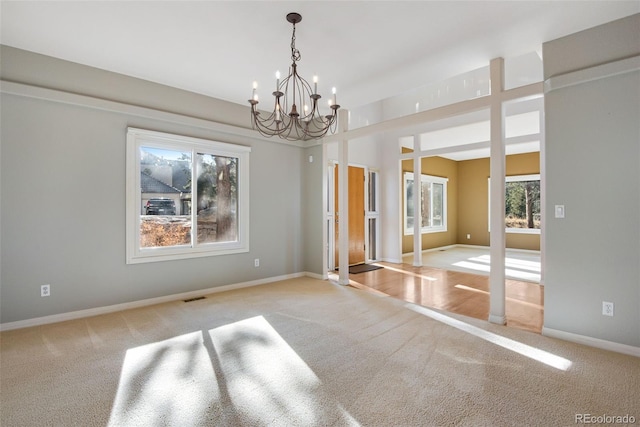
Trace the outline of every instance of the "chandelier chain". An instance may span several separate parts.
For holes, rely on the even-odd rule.
[[[291,46],[292,58],[293,62],[298,62],[301,58],[301,54],[299,50],[295,48],[295,39],[296,41],[295,33],[296,27],[295,29],[295,24],[293,24],[293,30],[291,42]]]

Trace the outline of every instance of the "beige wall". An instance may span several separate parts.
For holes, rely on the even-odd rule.
[[[458,179],[459,185],[458,198],[458,230],[457,243],[474,245],[489,246],[488,215],[488,182],[490,166],[489,158],[458,162]],[[506,161],[506,176],[534,174],[540,174],[540,157],[538,152],[507,156]],[[540,250],[540,234],[528,234],[506,233],[506,247],[516,249]],[[468,234],[472,235],[470,239],[466,239]]]
[[[488,215],[488,188],[489,166],[490,163],[488,158],[458,162],[459,191],[458,214],[458,228],[457,243],[474,245],[489,246]],[[467,239],[468,233],[471,238]]]
[[[439,157],[422,158],[422,173],[430,175],[448,178],[448,232],[423,234],[422,249],[428,249],[457,244],[464,244],[484,246],[489,246],[488,215],[488,182],[490,166],[488,158],[463,161],[458,162]],[[528,153],[516,155],[506,156],[506,176],[534,174],[540,173],[540,158],[539,153]],[[528,234],[506,233],[506,247],[516,249],[540,250],[540,234]],[[413,240],[412,235],[404,235],[402,245],[403,253],[413,252]],[[413,160],[403,160],[402,165],[402,172],[413,171]]]

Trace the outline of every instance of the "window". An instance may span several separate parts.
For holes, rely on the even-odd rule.
[[[248,252],[249,186],[249,147],[180,136],[138,129],[128,128],[127,140],[127,263],[138,263]]]
[[[379,227],[380,222],[379,203],[379,171],[370,169],[368,170],[367,188],[368,208],[365,213],[365,217],[367,222],[367,233],[365,242],[366,252],[365,256],[367,261],[374,261],[378,260],[379,237],[380,236]]]
[[[540,203],[540,175],[524,175],[522,176],[512,176],[506,177],[505,190],[505,225],[507,232],[524,233],[539,233],[541,224]]]
[[[509,233],[534,234],[539,234],[541,226],[540,183],[540,174],[532,175],[506,176],[505,181],[505,230]],[[491,213],[489,209],[489,222],[490,224]],[[489,199],[489,208],[491,204]]]
[[[439,232],[447,231],[447,185],[448,179],[444,178],[426,175],[421,175],[421,194],[420,198],[422,205],[422,210],[421,227],[422,233]],[[404,233],[407,235],[413,234],[414,220],[414,206],[413,202],[414,180],[414,174],[411,172],[404,172]]]

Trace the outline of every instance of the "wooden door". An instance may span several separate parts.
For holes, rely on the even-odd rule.
[[[349,176],[349,219],[349,265],[360,264],[365,262],[365,207],[364,194],[365,172],[364,168],[349,166],[348,170]],[[339,216],[339,183],[338,167],[335,167],[334,186],[334,199],[335,212],[334,216],[338,221],[342,220]],[[335,232],[335,266],[339,267],[339,227],[336,223]]]

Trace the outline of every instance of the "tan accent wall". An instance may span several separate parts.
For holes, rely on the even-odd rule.
[[[440,157],[431,157],[427,158],[423,158],[421,167],[423,174],[441,177],[448,178],[447,189],[447,232],[423,233],[422,238],[422,249],[428,249],[456,244],[457,239],[458,217],[458,175],[457,171],[458,167],[458,162]],[[413,235],[403,235],[403,242],[402,247],[403,253],[413,252]],[[402,160],[402,173],[407,172],[413,172],[413,160]],[[404,213],[404,206],[402,206],[403,211]]]
[[[489,167],[490,163],[488,158],[478,159],[458,162],[458,176],[459,188],[458,194],[459,198],[458,205],[458,233],[456,243],[474,245],[489,246],[488,215],[488,187]],[[467,240],[467,233],[471,238]]]
[[[488,201],[488,181],[490,169],[490,163],[489,158],[471,160],[458,162],[440,157],[422,158],[422,173],[430,175],[448,178],[448,231],[439,233],[427,233],[422,236],[422,249],[428,249],[457,244],[463,244],[483,246],[490,246],[490,237],[488,229],[489,214]],[[528,153],[508,156],[506,160],[506,176],[536,174],[540,174],[540,158],[539,153]],[[506,247],[514,249],[540,250],[540,234],[528,234],[506,233]],[[413,252],[413,235],[403,235],[402,244],[403,253]],[[402,161],[402,172],[413,172],[413,160]],[[469,234],[471,239],[466,239]]]
[[[540,153],[524,153],[526,154],[511,155],[506,157],[506,175],[509,176],[517,175],[540,174]]]
[[[510,233],[506,233],[506,248],[517,249],[531,250],[540,251],[540,234],[526,234]]]
[[[458,230],[457,243],[484,246],[489,246],[488,215],[488,182],[490,167],[489,158],[458,162],[458,210]],[[506,176],[534,174],[540,174],[540,157],[538,152],[507,156],[506,161]],[[540,250],[540,234],[528,234],[506,233],[506,247],[516,249]],[[470,239],[466,239],[468,234],[472,235]]]

